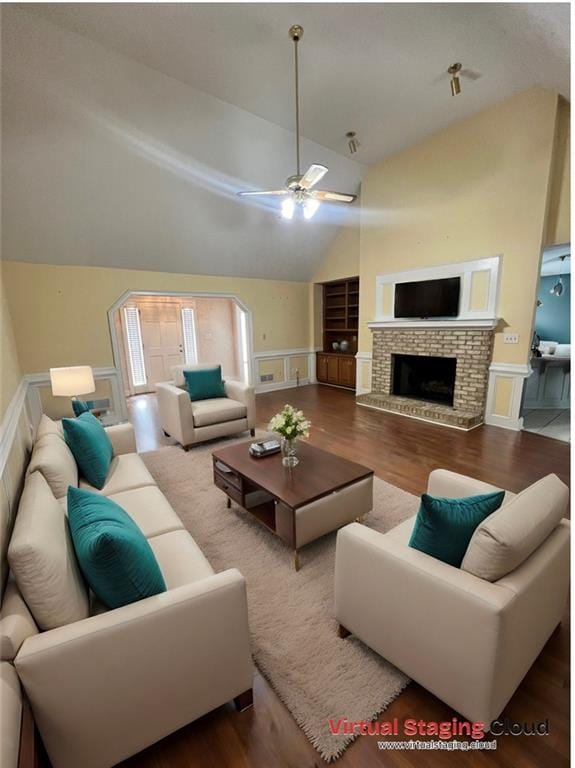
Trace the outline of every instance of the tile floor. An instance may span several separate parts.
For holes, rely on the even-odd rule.
[[[524,423],[524,430],[537,433],[541,435],[561,440],[566,442],[570,442],[570,409],[528,409],[523,413]]]

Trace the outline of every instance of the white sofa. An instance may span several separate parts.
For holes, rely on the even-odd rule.
[[[338,531],[335,572],[335,612],[342,638],[351,633],[469,720],[490,723],[499,715],[565,613],[569,581],[569,521],[560,519],[568,504],[568,490],[555,475],[548,476],[518,496],[507,492],[501,511],[511,502],[517,507],[511,517],[539,518],[530,532],[512,523],[507,529],[509,547],[504,540],[509,519],[497,525],[503,536],[494,537],[495,513],[484,522],[485,530],[474,534],[486,553],[499,552],[518,564],[523,551],[535,545],[532,536],[549,510],[548,524],[538,547],[509,573],[495,580],[487,580],[463,569],[474,542],[472,538],[461,568],[456,568],[407,546],[415,519],[411,518],[385,534],[354,523]],[[500,490],[482,482],[441,469],[429,474],[428,494],[454,498]],[[501,563],[494,554],[486,559],[487,570],[500,568]]]
[[[192,537],[187,532],[136,452],[132,427],[126,424],[106,428],[115,449],[109,476],[101,492],[121,505],[145,533],[163,574],[167,592],[109,611],[90,596],[75,560],[65,518],[65,494],[68,484],[91,488],[78,474],[61,432],[43,416],[7,554],[13,574],[5,592],[0,623],[2,648],[2,706],[8,715],[2,735],[2,757],[14,754],[15,725],[19,718],[18,678],[27,696],[53,768],[107,768],[128,757],[229,700],[245,705],[250,703],[253,672],[249,642],[245,579],[235,568],[216,574]],[[40,558],[44,579],[34,586],[34,563]]]
[[[182,365],[172,367],[173,380],[156,384],[156,392],[161,426],[165,433],[173,438],[187,450],[196,443],[250,430],[252,436],[255,436],[256,416],[254,388],[238,381],[224,381],[226,397],[192,401],[186,388],[183,371],[213,367],[213,363],[212,364]]]

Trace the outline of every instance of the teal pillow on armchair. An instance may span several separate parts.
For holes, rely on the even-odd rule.
[[[90,409],[87,402],[82,400],[76,399],[72,399],[72,406],[74,414],[77,417],[83,413],[90,412]]]
[[[150,545],[137,525],[121,507],[111,499],[87,490],[70,486],[67,493],[69,527],[78,562],[86,580],[97,597],[109,608],[116,608],[165,591],[166,587],[163,576]]]
[[[187,389],[192,401],[214,398],[225,397],[225,389],[221,374],[221,365],[208,368],[198,368],[191,370],[184,370],[183,373]]]
[[[503,490],[459,499],[436,497],[425,494],[421,495],[421,503],[409,543],[410,547],[417,549],[437,559],[459,568],[474,532],[478,525],[501,506],[505,494]]]
[[[102,489],[106,481],[113,455],[113,448],[110,440],[103,426],[97,418],[91,413],[83,413],[75,419],[66,418],[62,419],[65,440],[69,447],[82,474],[89,483],[98,489]]]

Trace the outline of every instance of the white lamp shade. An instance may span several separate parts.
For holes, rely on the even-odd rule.
[[[66,396],[71,397],[91,393],[95,391],[95,384],[91,366],[75,366],[73,367],[68,367],[50,368],[50,375],[53,396]]]

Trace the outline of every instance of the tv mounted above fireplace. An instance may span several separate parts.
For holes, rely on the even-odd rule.
[[[401,318],[457,317],[459,310],[460,282],[459,277],[413,282],[396,283],[395,292],[394,317]]]

